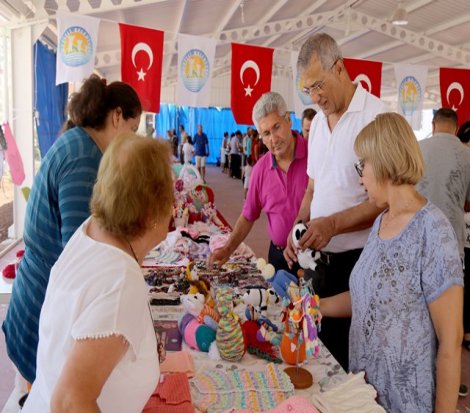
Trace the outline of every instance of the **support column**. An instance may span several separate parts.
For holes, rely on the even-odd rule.
[[[14,223],[9,232],[10,238],[19,238],[23,236],[26,202],[20,187],[32,187],[34,175],[33,113],[34,79],[33,45],[34,39],[34,28],[30,25],[11,30],[11,63],[10,67],[11,81],[10,101],[11,105],[9,112],[9,122],[22,158],[25,171],[25,179],[21,186],[14,186]]]

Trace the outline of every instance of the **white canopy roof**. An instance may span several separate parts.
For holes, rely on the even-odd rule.
[[[230,45],[231,41],[265,46],[274,48],[273,88],[282,92],[282,85],[291,82],[290,50],[298,50],[305,39],[313,33],[323,31],[333,36],[341,46],[345,57],[383,61],[382,97],[391,103],[396,101],[395,77],[392,63],[409,63],[429,66],[426,107],[438,107],[440,103],[439,82],[439,67],[470,67],[470,2],[466,0],[410,0],[401,2],[408,13],[409,24],[405,26],[394,26],[390,19],[399,2],[395,0],[148,0],[5,0],[0,3],[0,13],[9,25],[50,19],[40,39],[52,47],[56,47],[57,39],[55,16],[57,9],[102,18],[95,69],[110,80],[120,79],[120,40],[117,22],[153,28],[165,31],[165,41],[162,86],[162,101],[173,102],[176,79],[177,47],[175,40],[177,33],[181,33],[218,38],[213,86],[212,104],[218,106],[230,106]]]

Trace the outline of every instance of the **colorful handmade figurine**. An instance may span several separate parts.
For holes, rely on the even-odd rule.
[[[245,340],[240,323],[239,318],[234,312],[235,291],[231,288],[225,287],[219,287],[216,292],[216,303],[218,311],[221,317],[218,326],[216,334],[216,341],[220,356],[222,359],[234,362],[241,360],[246,350]]]
[[[303,361],[307,357],[311,356],[318,357],[320,350],[318,335],[321,324],[320,301],[318,296],[314,294],[310,282],[306,282],[303,276],[303,269],[298,274],[298,284],[291,282],[287,289],[287,297],[283,299],[284,307],[284,320],[286,324],[286,328],[281,345],[281,353],[287,364],[297,364]],[[296,350],[295,359],[294,356],[294,350]]]
[[[205,278],[199,276],[198,272],[198,268],[194,262],[189,262],[186,268],[186,273],[187,279],[190,285],[188,293],[193,294],[200,293],[204,295],[205,301],[206,304],[211,307],[214,307],[215,304],[210,290],[210,282]]]
[[[311,356],[318,357],[320,350],[318,336],[318,332],[320,328],[321,314],[319,311],[319,299],[318,295],[312,296],[308,291],[302,299],[303,322],[303,330],[307,357]]]
[[[292,281],[287,288],[287,294],[283,301],[284,308],[283,313],[283,320],[285,324],[285,328],[280,347],[282,356],[285,362],[292,365],[297,365],[305,360],[306,356],[305,343],[302,326],[302,322],[303,316],[301,302],[302,304],[302,299],[299,285]]]
[[[196,350],[204,352],[208,352],[215,341],[216,335],[217,321],[207,314],[201,318],[201,316],[207,306],[204,301],[204,296],[200,293],[195,294],[189,294],[181,296],[181,302],[186,312],[183,314],[178,323],[179,330],[184,340],[189,347]]]
[[[200,324],[204,324],[216,331],[218,323],[220,319],[220,316],[216,309],[208,305],[203,294],[197,293],[193,294],[182,295],[180,299],[184,309],[188,313],[194,316]]]
[[[271,302],[275,303],[279,302],[279,298],[276,293],[273,289],[266,289],[262,287],[253,287],[247,288],[242,298],[244,303],[247,307],[245,311],[245,315],[248,320],[256,320],[262,317],[267,317],[267,312],[268,304]]]

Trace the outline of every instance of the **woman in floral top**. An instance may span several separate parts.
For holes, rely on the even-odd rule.
[[[350,291],[321,301],[322,314],[326,316],[352,316],[350,335],[350,371],[366,371],[368,381],[377,389],[379,402],[389,412],[455,412],[460,378],[460,345],[462,338],[463,276],[456,238],[450,223],[441,211],[417,192],[415,186],[424,173],[423,159],[413,131],[403,117],[394,113],[385,113],[378,116],[360,132],[354,145],[359,159],[355,166],[371,202],[386,209],[374,222],[368,241],[350,277]]]

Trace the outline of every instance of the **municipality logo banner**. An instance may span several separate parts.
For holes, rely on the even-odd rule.
[[[406,64],[394,64],[397,87],[398,99],[398,106],[397,111],[406,118],[410,125],[414,130],[418,130],[421,128],[422,114],[424,99],[424,94],[426,87],[426,83],[428,74],[428,70],[427,66],[412,65]]]
[[[57,13],[58,35],[58,42],[56,64],[56,85],[67,82],[78,82],[89,76],[93,72],[100,19],[83,16],[67,14],[59,12]]]
[[[216,40],[197,36],[182,35],[178,34],[178,80],[176,92],[176,103],[180,105],[185,105],[195,107],[208,107],[210,103],[211,80],[216,48]]]

